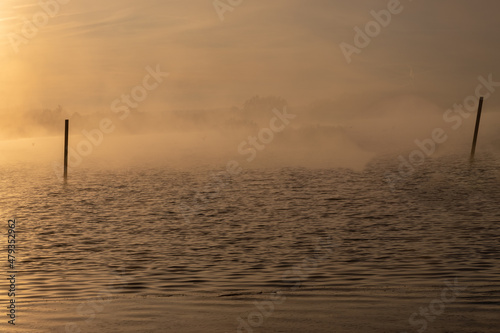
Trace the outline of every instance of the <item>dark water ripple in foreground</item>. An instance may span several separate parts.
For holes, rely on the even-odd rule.
[[[3,221],[15,216],[18,222],[18,285],[20,297],[31,300],[46,298],[80,298],[98,295],[109,286],[127,295],[172,295],[205,293],[219,295],[263,292],[292,287],[298,280],[303,289],[358,290],[365,288],[437,288],[457,276],[463,284],[480,286],[490,302],[500,302],[500,199],[499,161],[491,156],[481,156],[472,167],[462,155],[431,160],[402,179],[392,189],[384,178],[387,172],[396,171],[393,160],[372,162],[365,171],[289,169],[263,170],[247,170],[222,185],[204,169],[185,171],[146,168],[114,170],[77,169],[66,186],[60,183],[49,168],[2,165],[0,209]],[[180,212],[196,203],[197,207],[185,216]],[[2,231],[1,246],[5,253],[6,237]]]

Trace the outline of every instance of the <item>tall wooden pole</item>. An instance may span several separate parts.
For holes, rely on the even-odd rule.
[[[484,98],[482,97],[481,96],[479,103],[478,109],[476,122],[474,135],[471,153],[470,159],[472,160],[474,159],[477,141],[479,129],[480,122],[483,103]]]
[[[68,159],[68,143],[69,125],[69,121],[67,118],[65,121],[65,135],[64,154],[64,180],[67,181],[67,177]]]

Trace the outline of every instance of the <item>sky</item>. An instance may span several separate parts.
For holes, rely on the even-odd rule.
[[[279,96],[293,106],[300,107],[331,100],[332,113],[348,112],[366,123],[374,119],[381,121],[379,109],[384,106],[403,119],[411,111],[425,115],[432,111],[439,117],[448,108],[474,94],[480,76],[500,82],[500,49],[498,41],[500,3],[490,0],[475,2],[468,0],[383,0],[342,1],[338,0],[219,0],[84,0],[3,0],[0,4],[0,85],[0,117],[14,119],[16,114],[34,110],[54,109],[60,104],[65,110],[86,114],[111,112],[116,99],[142,85],[147,74],[156,69],[169,74],[137,104],[142,112],[161,112],[175,110],[208,110],[242,105],[253,96]],[[356,32],[374,26],[374,11],[385,21],[370,33],[369,44],[357,48],[348,61],[341,45],[356,47]],[[493,93],[486,103],[488,112],[495,112],[500,104],[500,97]],[[38,26],[34,32],[27,29],[38,19]],[[380,13],[390,13],[390,19]]]
[[[18,44],[18,53],[9,38],[15,34],[22,37],[23,18],[30,20],[44,11],[37,1],[19,0],[3,0],[0,6],[0,29],[2,54],[0,88],[5,107],[12,108],[40,108],[61,105],[76,111],[107,108],[109,103],[142,80],[145,66],[159,66],[171,76],[148,100],[149,105],[171,109],[207,108],[238,105],[254,95],[278,95],[297,105],[324,99],[338,99],[346,96],[412,94],[427,98],[444,107],[469,94],[475,86],[477,76],[498,73],[500,55],[497,34],[500,23],[496,16],[500,4],[491,0],[476,2],[464,0],[420,1],[401,1],[402,12],[393,15],[389,24],[348,64],[339,45],[344,42],[354,45],[354,27],[363,27],[374,18],[369,12],[387,9],[388,1],[285,0],[263,1],[245,1],[222,14],[222,22],[212,0],[152,0],[66,1],[27,43]]]

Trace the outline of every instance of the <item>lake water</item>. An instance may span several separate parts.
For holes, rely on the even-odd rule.
[[[317,170],[294,168],[246,170],[231,179],[213,177],[220,170],[204,168],[181,170],[142,167],[122,169],[77,168],[66,185],[56,178],[50,166],[2,165],[0,208],[3,229],[0,239],[5,257],[7,220],[13,217],[17,218],[17,299],[32,300],[91,297],[111,288],[123,296],[215,295],[259,294],[281,289],[346,291],[391,288],[442,288],[446,282],[457,278],[460,284],[468,286],[469,297],[463,301],[478,307],[498,306],[500,301],[500,160],[495,155],[480,155],[472,166],[465,156],[449,156],[428,161],[391,187],[386,181],[387,172],[396,171],[397,161],[394,157],[373,162],[362,172],[339,169]],[[8,288],[3,279],[0,285],[3,294]]]

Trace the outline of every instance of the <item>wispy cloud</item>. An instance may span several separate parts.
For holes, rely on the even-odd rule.
[[[496,72],[499,55],[496,33],[500,24],[495,16],[500,5],[492,0],[483,1],[480,7],[466,0],[431,2],[402,2],[406,8],[404,14],[394,19],[390,26],[359,57],[354,65],[348,67],[338,46],[339,42],[352,40],[355,26],[361,26],[371,18],[370,11],[386,8],[387,1],[291,0],[263,1],[246,1],[220,21],[211,1],[108,0],[69,1],[60,11],[19,54],[2,61],[0,65],[11,73],[10,78],[0,78],[0,89],[8,96],[6,104],[24,108],[39,106],[53,107],[60,104],[79,111],[108,108],[108,100],[134,83],[145,65],[159,62],[173,74],[164,92],[144,108],[195,108],[234,105],[256,94],[278,94],[297,104],[310,102],[319,99],[377,93],[381,96],[399,94],[414,94],[444,106],[468,92],[471,83],[478,74]],[[38,9],[38,4],[31,1],[9,0],[0,5],[2,33],[19,31],[23,24],[22,17],[30,18]],[[0,47],[3,54],[9,45],[7,38],[1,38]]]

